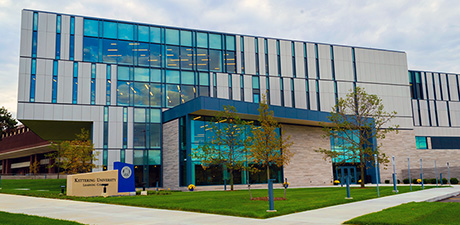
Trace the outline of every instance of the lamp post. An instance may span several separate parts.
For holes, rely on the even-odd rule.
[[[448,184],[451,185],[450,178],[449,166],[449,162],[447,162],[448,178]]]
[[[436,183],[436,187],[438,187],[438,176],[437,171],[436,160],[434,160],[435,166],[435,171]]]
[[[408,162],[408,169],[409,177],[410,191],[412,191],[412,186],[411,185],[412,181],[411,181],[410,166],[410,158],[409,157],[407,158]]]
[[[424,189],[423,175],[423,171],[422,160],[421,158],[420,160],[421,174],[420,175],[421,179],[420,177],[421,181],[422,189]]]
[[[379,198],[379,181],[378,170],[377,165],[378,167],[377,155],[375,154],[374,153],[375,167],[376,182],[377,188],[377,192]]]
[[[398,193],[397,187],[397,183],[395,169],[395,158],[396,157],[392,156],[393,164],[393,180],[394,192],[397,193]]]

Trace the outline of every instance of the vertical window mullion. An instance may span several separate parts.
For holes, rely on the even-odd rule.
[[[73,90],[72,99],[72,104],[77,104],[78,88],[78,62],[74,62],[73,73],[73,87],[72,92]]]

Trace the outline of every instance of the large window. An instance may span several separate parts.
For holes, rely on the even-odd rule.
[[[133,55],[134,49],[133,47],[137,44],[132,42],[126,41],[118,41],[118,63],[121,64],[127,64],[132,65],[133,63],[134,53]]]
[[[339,134],[339,136],[347,137],[345,138],[335,137],[331,137],[331,151],[335,151],[340,153],[338,157],[332,159],[333,164],[334,163],[356,163],[360,161],[358,160],[353,157],[353,153],[349,149],[354,146],[348,141],[346,140],[352,140],[355,142],[359,142],[359,136],[358,136],[351,131],[347,131],[349,132]]]
[[[118,43],[116,40],[106,39],[102,39],[102,62],[105,63],[115,63],[117,62],[118,54]]]
[[[416,136],[415,138],[416,142],[416,148],[419,149],[427,149],[427,138],[425,137]]]
[[[87,62],[98,62],[99,47],[97,38],[85,37],[83,39],[83,60]]]
[[[89,19],[85,19],[84,22],[84,34],[85,36],[89,36],[98,37],[98,33],[99,29],[98,26],[99,22],[96,20]]]

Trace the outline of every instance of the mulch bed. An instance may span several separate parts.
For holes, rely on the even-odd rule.
[[[257,198],[252,198],[251,200],[267,201],[268,201],[268,197],[255,197]],[[282,200],[286,200],[285,198],[281,197],[275,197],[274,200],[277,201]]]

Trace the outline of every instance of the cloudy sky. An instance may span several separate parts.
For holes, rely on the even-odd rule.
[[[324,0],[320,1],[306,0],[236,0],[232,1],[214,0],[171,0],[167,1],[151,0],[61,0],[57,1],[45,0],[0,0],[0,106],[4,106],[16,116],[16,111],[21,9],[34,9],[38,10],[156,24],[253,35],[319,42],[405,51],[407,53],[409,69],[460,73],[460,1],[448,0],[387,0],[383,1],[363,0]]]

